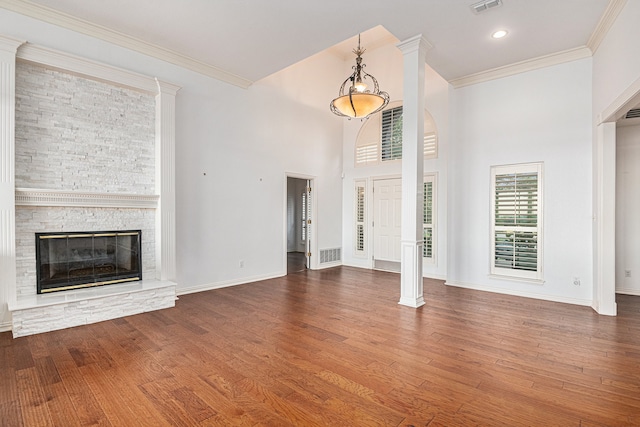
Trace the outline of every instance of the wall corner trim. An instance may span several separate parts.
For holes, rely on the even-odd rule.
[[[604,39],[615,22],[618,16],[625,6],[628,0],[610,0],[603,14],[594,31],[591,35],[586,46],[595,54],[600,44]]]

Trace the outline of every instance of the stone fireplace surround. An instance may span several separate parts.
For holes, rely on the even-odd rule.
[[[0,85],[3,95],[0,105],[0,180],[0,330],[11,328],[15,337],[90,323],[173,306],[175,302],[175,180],[173,167],[175,148],[175,97],[178,87],[152,78],[109,66],[0,35]],[[103,192],[64,187],[47,189],[16,186],[16,181],[15,116],[16,60],[40,65],[52,69],[148,94],[155,98],[155,146],[154,150],[155,163],[152,194],[141,194],[136,187],[130,192]],[[32,218],[42,214],[45,218],[70,216],[69,212],[95,218],[99,222],[104,216],[123,228],[146,228],[149,239],[146,246],[147,258],[142,281],[38,296],[24,285],[20,285],[16,272],[21,271],[20,279],[26,276],[18,265],[25,256],[16,252],[16,245],[24,236],[19,235],[30,228],[23,222],[24,217]],[[133,212],[142,224],[130,224],[127,219]],[[61,223],[56,227],[60,230],[75,228],[76,224]]]

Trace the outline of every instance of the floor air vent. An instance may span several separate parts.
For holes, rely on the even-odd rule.
[[[341,262],[341,248],[335,248],[333,249],[324,249],[320,250],[320,264],[328,263]]]

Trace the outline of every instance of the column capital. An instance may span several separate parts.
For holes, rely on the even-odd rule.
[[[0,35],[0,51],[10,52],[11,53],[16,54],[19,47],[26,42],[26,41],[13,38],[8,36]]]
[[[433,47],[431,43],[421,34],[415,36],[400,42],[396,44],[403,54],[411,53],[415,51],[419,51],[424,54]]]
[[[155,78],[156,83],[158,91],[157,94],[165,94],[175,96],[177,93],[181,88],[180,86],[170,83],[162,81],[157,78]]]

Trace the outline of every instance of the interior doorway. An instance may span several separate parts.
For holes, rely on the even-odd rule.
[[[311,214],[312,210],[311,195],[311,179],[299,178],[287,176],[286,231],[286,246],[287,274],[303,271],[310,267],[311,241]]]

